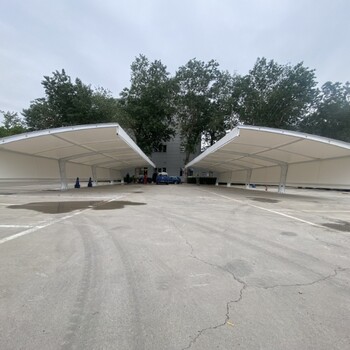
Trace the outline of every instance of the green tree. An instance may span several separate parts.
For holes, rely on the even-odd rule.
[[[57,71],[53,72],[53,76],[44,76],[42,83],[45,93],[45,97],[34,100],[28,109],[24,109],[22,113],[30,130],[36,130],[73,125],[98,123],[109,122],[115,122],[118,118],[119,110],[117,100],[111,96],[110,92],[101,88],[93,90],[90,85],[86,85],[78,78],[73,82],[63,69],[61,72]]]
[[[123,122],[126,128],[131,130],[137,144],[146,154],[151,154],[153,150],[158,148],[162,143],[170,140],[175,132],[173,116],[174,112],[173,100],[174,92],[174,86],[173,81],[169,77],[166,66],[158,60],[151,62],[143,55],[139,55],[131,65],[131,84],[130,88],[126,88],[121,92],[119,101],[125,114]]]
[[[99,86],[93,93],[91,97],[91,113],[94,117],[95,123],[100,122],[114,122],[119,123],[124,127],[125,122],[122,110],[120,104],[117,99],[113,97],[110,91],[103,88]]]
[[[235,113],[235,117],[242,123],[250,125],[265,126],[277,128],[294,129],[300,121],[312,107],[314,105],[318,92],[316,86],[314,70],[311,70],[303,66],[303,62],[293,66],[289,65],[280,65],[272,60],[268,61],[264,58],[258,58],[252,70],[250,70],[248,75],[239,78],[236,82],[232,95],[232,102]]]
[[[0,111],[3,115],[4,120],[3,123],[4,125],[0,127],[0,137],[4,137],[13,135],[23,133],[27,131],[24,121],[19,117],[17,112],[4,111]]]
[[[219,71],[216,79],[211,86],[210,92],[209,103],[208,123],[205,127],[202,135],[202,139],[204,146],[210,146],[220,139],[230,130],[237,125],[238,121],[235,117],[232,102],[232,91],[236,82],[237,76],[232,76],[227,72],[223,72]]]
[[[40,130],[55,127],[61,126],[59,122],[56,118],[54,111],[52,111],[49,104],[45,98],[39,98],[33,101],[32,101],[29,108],[22,111],[22,114],[24,117],[28,126],[29,130]]]
[[[319,96],[316,110],[305,118],[300,124],[299,129],[302,131],[318,135],[350,142],[350,85],[349,81],[344,84],[338,83],[326,82],[322,87]]]
[[[176,102],[177,115],[186,156],[185,157],[185,165],[189,160],[190,154],[195,153],[203,140],[206,145],[211,145],[220,138],[225,135],[226,131],[229,127],[228,123],[232,121],[231,115],[232,111],[230,103],[230,98],[233,79],[229,73],[220,71],[219,65],[214,59],[206,63],[193,58],[185,65],[180,67],[176,73],[175,79],[178,87]]]

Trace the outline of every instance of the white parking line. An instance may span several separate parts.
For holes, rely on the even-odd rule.
[[[274,214],[292,219],[296,221],[302,222],[312,226],[319,227],[325,229],[325,227],[321,225],[305,220],[298,218],[294,216],[288,215],[281,212],[270,209],[252,204],[249,203],[245,201],[235,199],[230,197],[205,190],[201,190],[212,194],[229,200],[258,209],[269,212]]]
[[[0,228],[30,228],[35,226],[33,225],[12,225],[0,224]]]
[[[82,213],[87,210],[90,210],[90,208],[73,213],[74,214],[70,215],[66,216],[59,219],[50,221],[46,224],[41,226],[36,226],[24,231],[18,233],[11,236],[6,237],[0,240],[0,244],[2,244],[15,239],[23,236],[37,231],[41,229],[45,228],[54,224],[65,220],[73,217]]]
[[[26,230],[10,236],[0,239],[0,245],[7,242],[29,234],[52,225],[63,221],[69,219],[73,217],[81,214],[87,211],[92,209],[92,207],[90,207],[85,209],[77,211],[70,215],[65,216],[61,218],[55,220],[51,220],[46,223],[46,224],[42,225],[38,225],[30,228]],[[104,203],[108,203],[121,198],[125,196],[118,196],[120,197],[113,198],[107,201],[104,201]],[[100,203],[96,205],[98,206],[103,205],[103,202]],[[20,226],[18,227],[22,227],[24,226]]]
[[[348,210],[302,210],[302,212],[319,213],[350,213],[350,211]]]

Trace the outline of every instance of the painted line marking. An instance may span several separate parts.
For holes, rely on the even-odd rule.
[[[252,204],[249,203],[241,200],[234,199],[230,197],[205,190],[201,190],[212,194],[229,200],[258,209],[272,213],[278,215],[289,218],[293,220],[305,223],[311,226],[318,227],[324,229],[326,229],[326,227],[309,221],[298,218],[294,216],[289,215],[270,209]]]
[[[350,213],[350,211],[348,210],[302,210],[302,212],[319,213]]]
[[[33,233],[41,229],[48,227],[52,225],[63,221],[84,213],[84,212],[93,209],[91,208],[85,208],[87,209],[80,210],[70,215],[68,215],[58,219],[49,221],[45,224],[32,227],[27,230],[18,233],[11,236],[6,237],[2,239],[0,239],[0,245],[7,242],[18,238],[28,234]],[[120,197],[113,198],[107,201],[103,201],[95,206],[99,206],[119,199],[123,197],[124,196],[118,196]]]
[[[30,228],[35,227],[37,226],[31,225],[12,225],[0,224],[0,228]]]
[[[194,284],[190,286],[192,287],[204,287],[210,284],[206,283],[203,283],[201,284]]]
[[[211,274],[209,273],[200,273],[198,274],[191,274],[188,276],[192,278],[196,277],[207,276],[211,276]]]
[[[300,209],[302,210],[286,209],[279,209],[280,214],[281,213],[286,212],[295,212],[312,213],[350,213],[350,211],[348,210],[313,210],[306,210]]]
[[[66,216],[56,220],[53,220],[44,225],[38,226],[33,227],[29,229],[18,233],[8,237],[6,237],[0,240],[0,244],[10,241],[28,234],[35,232],[39,230],[60,222],[73,217],[80,214],[89,209],[85,209],[81,211],[80,211],[68,216]]]

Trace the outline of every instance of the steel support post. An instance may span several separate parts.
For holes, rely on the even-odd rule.
[[[247,173],[246,180],[245,188],[248,189],[250,188],[250,185],[252,173],[252,169],[247,169]]]
[[[285,193],[286,179],[287,179],[288,165],[286,164],[284,165],[280,165],[281,169],[280,180],[278,189],[278,193]]]
[[[58,161],[59,167],[60,176],[61,184],[61,190],[67,190],[68,188],[68,186],[66,174],[66,161],[64,160],[59,159]]]
[[[229,182],[227,183],[227,187],[231,187],[232,180],[233,174],[233,172],[231,172],[231,174]]]
[[[93,166],[91,167],[92,173],[93,182],[94,186],[96,186],[98,182],[97,175],[97,167],[95,166]]]
[[[110,169],[109,174],[110,172],[110,184],[114,184],[114,174],[113,169]]]

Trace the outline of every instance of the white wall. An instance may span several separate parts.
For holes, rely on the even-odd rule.
[[[247,172],[245,171],[237,171],[233,172],[227,172],[218,174],[218,176],[217,177],[219,182],[228,183],[243,183],[245,184],[247,176]]]
[[[278,186],[280,179],[280,175],[281,171],[280,167],[269,167],[269,168],[253,170],[251,178],[251,183],[256,184],[271,184],[269,185],[277,184]]]
[[[315,187],[336,188],[350,188],[350,156],[342,158],[312,162],[308,163],[291,165],[288,170],[287,183],[289,185],[314,185]]]
[[[350,156],[336,159],[325,160],[289,165],[288,169],[286,185],[289,186],[316,187],[327,188],[337,188],[350,189]],[[279,185],[281,170],[279,166],[273,166],[275,167],[264,168],[253,170],[250,183],[255,184]],[[247,171],[235,171],[233,172],[226,172],[218,174],[218,181],[225,183],[240,183],[245,184],[246,181]]]
[[[13,181],[36,182],[55,182],[60,183],[60,175],[58,161],[50,159],[26,155],[0,150],[0,181],[4,182]],[[68,181],[74,181],[78,177],[83,181],[87,181],[89,177],[93,177],[92,168],[89,166],[66,162],[66,175]],[[120,171],[112,170],[105,168],[96,168],[97,181],[121,180],[121,176]]]
[[[32,156],[28,156],[20,154],[4,151],[0,150],[0,179],[4,180],[5,179],[11,180],[14,179],[26,179],[30,180],[41,179],[55,179],[60,178],[59,173],[59,167],[57,161]]]

